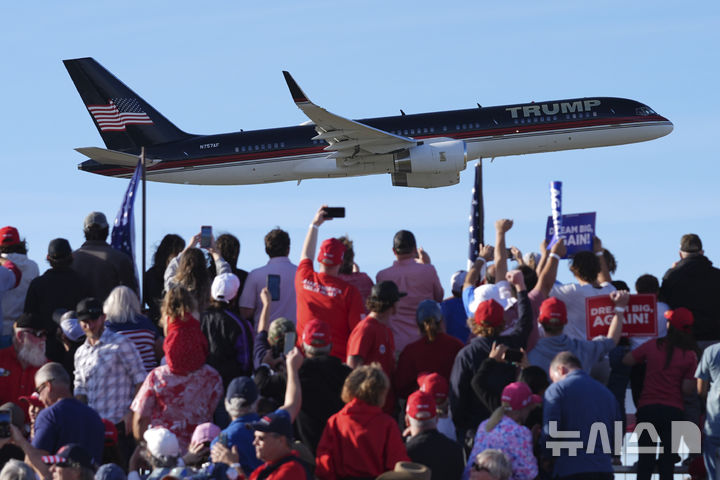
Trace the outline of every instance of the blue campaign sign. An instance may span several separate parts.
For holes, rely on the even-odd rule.
[[[559,236],[565,240],[565,244],[567,248],[567,254],[564,258],[569,258],[579,251],[592,251],[593,247],[593,239],[595,235],[595,230],[596,212],[583,213],[562,215],[560,231]],[[550,215],[547,220],[546,233],[546,239],[549,244],[554,234],[554,230],[552,218]]]

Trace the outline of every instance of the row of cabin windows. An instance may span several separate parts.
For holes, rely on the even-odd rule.
[[[263,144],[249,146],[235,147],[235,152],[249,152],[276,149],[286,147],[284,142]],[[435,127],[416,128],[392,130],[389,132],[397,135],[410,136],[435,133]],[[514,124],[523,124],[538,123],[558,120],[558,115],[534,117],[527,118],[514,119]],[[582,112],[578,113],[566,114],[564,116],[566,120],[597,117],[597,112]],[[457,124],[455,126],[455,131],[481,128],[480,123]],[[325,140],[313,140],[312,144],[326,144]],[[448,132],[448,126],[441,126],[442,132]]]
[[[277,143],[260,144],[247,146],[235,147],[235,153],[242,152],[248,152],[269,150],[281,148],[285,148],[285,142],[275,142]]]
[[[534,117],[514,119],[514,124],[521,124],[540,123],[550,121],[554,121],[558,120],[558,115]],[[582,112],[578,113],[568,113],[560,116],[560,117],[564,116],[564,119],[568,120],[575,119],[580,119],[593,117],[597,117],[597,112]]]

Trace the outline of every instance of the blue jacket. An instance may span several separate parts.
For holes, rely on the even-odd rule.
[[[571,372],[562,380],[551,385],[545,392],[543,407],[543,429],[540,442],[546,456],[555,460],[553,476],[565,476],[583,473],[601,473],[613,472],[612,461],[612,450],[614,446],[614,422],[620,420],[616,399],[606,387],[592,378],[584,370],[576,370]],[[557,434],[554,439],[550,434],[550,421],[557,422],[555,431],[560,432],[580,432],[573,438],[561,438]],[[575,456],[571,456],[567,446],[578,445]],[[588,454],[589,442],[594,442],[594,449]],[[593,431],[593,439],[589,438],[593,424],[597,424]],[[553,452],[552,445],[564,447]],[[597,425],[598,421],[605,426]]]

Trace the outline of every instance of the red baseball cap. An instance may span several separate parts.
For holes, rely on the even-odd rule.
[[[9,226],[4,226],[0,231],[0,244],[8,246],[19,244],[20,240],[18,231],[15,227]]]
[[[105,429],[104,438],[104,446],[109,447],[114,446],[118,444],[118,431],[116,427],[110,420],[103,418],[102,421],[104,425]]]
[[[330,344],[331,333],[329,324],[323,321],[315,319],[306,324],[302,336],[302,340],[304,344],[315,347],[324,347]]]
[[[669,310],[665,312],[664,316],[675,329],[686,331],[689,331],[694,322],[694,317],[691,311],[684,307],[680,307],[673,310]]]
[[[343,260],[344,253],[346,249],[345,245],[339,240],[335,238],[330,238],[323,241],[320,247],[317,261],[328,266],[333,266],[341,264]]]
[[[504,309],[498,302],[492,299],[488,299],[480,303],[475,311],[474,318],[474,324],[496,328],[502,325],[504,317]]]
[[[22,396],[17,399],[22,400],[28,403],[29,405],[41,408],[45,408],[45,406],[41,400],[40,401],[39,395],[37,392],[33,392],[31,395],[27,396]]]
[[[542,324],[555,325],[563,325],[567,324],[567,312],[565,303],[561,300],[555,297],[550,297],[543,301],[540,307],[538,322]]]
[[[539,404],[543,401],[539,395],[533,394],[529,386],[523,382],[514,382],[503,388],[501,399],[503,403],[508,403],[511,411],[517,411],[531,404]]]
[[[416,391],[408,397],[406,412],[408,416],[417,420],[427,420],[436,416],[436,405],[435,400],[432,394],[420,391]]]
[[[437,373],[431,373],[423,372],[418,375],[417,380],[420,391],[433,395],[437,403],[441,403],[447,399],[449,392],[449,385],[447,380],[441,375]]]

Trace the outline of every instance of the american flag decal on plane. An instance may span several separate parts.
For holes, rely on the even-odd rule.
[[[97,123],[101,131],[124,131],[126,126],[132,124],[154,124],[149,117],[142,109],[137,99],[133,98],[111,98],[108,105],[88,105],[87,107],[93,117]]]

